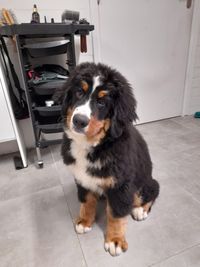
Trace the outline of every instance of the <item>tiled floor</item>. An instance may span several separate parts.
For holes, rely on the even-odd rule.
[[[34,164],[36,154],[32,150],[29,154],[30,166],[26,169],[15,171],[11,155],[0,157],[0,267],[80,267],[84,266],[93,267],[111,266],[120,267],[127,267],[131,266],[142,267],[152,266],[157,267],[200,267],[200,261],[200,123],[200,119],[195,119],[191,117],[173,119],[137,126],[148,142],[154,165],[154,177],[160,182],[161,188],[160,196],[147,220],[142,222],[133,221],[130,216],[127,232],[127,240],[129,244],[129,250],[121,256],[114,258],[104,251],[103,245],[105,222],[104,203],[99,203],[97,221],[90,233],[83,235],[77,235],[74,230],[73,221],[78,213],[79,205],[76,194],[76,188],[72,177],[68,172],[61,159],[58,146],[52,147],[42,151],[45,164],[43,169],[37,169]]]

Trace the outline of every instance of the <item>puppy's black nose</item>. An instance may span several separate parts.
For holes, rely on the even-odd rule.
[[[77,114],[75,116],[74,114],[73,121],[74,126],[80,129],[81,127],[81,129],[87,126],[89,122],[89,120],[85,115]]]

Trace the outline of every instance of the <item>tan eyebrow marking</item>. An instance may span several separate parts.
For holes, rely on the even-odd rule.
[[[101,98],[108,94],[108,92],[104,90],[102,90],[98,92],[98,97]]]
[[[88,91],[89,87],[88,83],[85,81],[81,81],[81,85],[82,89],[86,92]]]

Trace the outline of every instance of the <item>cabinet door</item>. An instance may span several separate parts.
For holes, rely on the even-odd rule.
[[[15,139],[15,135],[12,124],[8,109],[6,101],[4,95],[3,86],[0,79],[0,142],[8,141],[14,139]]]
[[[98,9],[99,17],[99,23],[96,29],[100,37],[99,50],[100,60],[120,70],[128,79],[133,86],[138,104],[138,114],[141,122],[147,122],[177,116],[182,114],[182,110],[184,95],[184,87],[191,28],[193,9],[193,5],[189,10],[186,6],[187,0],[127,0],[123,1],[119,0],[100,0],[95,3],[96,8],[93,3],[93,9]]]

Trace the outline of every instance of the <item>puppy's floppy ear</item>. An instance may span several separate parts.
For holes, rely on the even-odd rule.
[[[62,105],[66,99],[66,97],[68,93],[69,92],[72,85],[73,80],[75,75],[74,74],[75,70],[68,78],[65,84],[60,88],[56,89],[52,97],[52,101],[53,100],[55,104],[60,105]]]
[[[122,83],[117,83],[115,94],[114,98],[115,98],[113,110],[113,116],[111,122],[111,135],[115,138],[119,137],[122,133],[125,127],[129,124],[138,119],[138,117],[136,113],[136,101],[133,94],[133,90],[129,84],[125,79]]]
[[[67,86],[63,86],[63,87],[56,89],[52,97],[52,101],[53,100],[55,104],[59,105],[63,103],[63,101],[65,93],[66,88],[65,87]]]

